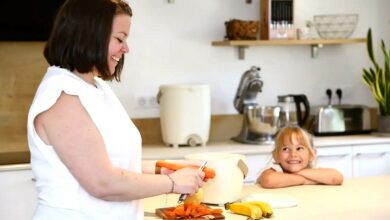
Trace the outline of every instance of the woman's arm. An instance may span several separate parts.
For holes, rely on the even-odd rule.
[[[97,128],[82,105],[78,97],[62,93],[55,104],[48,110],[38,115],[35,119],[34,124],[38,134],[45,143],[52,146],[62,161],[80,184],[87,192],[96,197],[109,200],[133,200],[171,192],[172,187],[172,183],[168,176],[164,175],[142,174],[135,173],[119,168],[113,167],[108,157],[103,140]],[[192,194],[196,192],[199,186],[203,185],[203,181],[204,173],[190,168],[175,172],[170,175],[175,183],[174,188],[174,193],[187,193]]]
[[[269,168],[262,173],[257,180],[257,181],[262,187],[267,188],[278,188],[305,184],[311,182],[307,180],[302,176],[294,174],[278,172],[274,170],[271,168]]]
[[[156,160],[143,160],[142,163],[142,173],[147,174],[155,174],[156,170],[155,171],[156,164]]]
[[[333,185],[341,185],[343,181],[343,175],[338,171],[334,169],[330,168],[307,168],[297,172],[297,174],[320,184]]]

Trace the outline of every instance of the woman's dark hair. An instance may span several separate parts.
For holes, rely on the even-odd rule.
[[[126,14],[132,17],[132,11],[129,5],[124,0],[67,0],[59,10],[55,20],[53,28],[48,41],[44,49],[44,55],[46,59],[51,66],[58,66],[72,71],[76,70],[80,73],[87,73],[95,70],[99,72],[99,76],[105,80],[111,80],[115,78],[116,81],[120,81],[120,75],[123,67],[124,59],[123,54],[115,69],[114,75],[110,73],[107,59],[108,55],[108,49],[112,28],[113,20],[115,15]]]

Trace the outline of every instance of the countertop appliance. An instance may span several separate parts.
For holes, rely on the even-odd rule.
[[[280,107],[276,106],[262,106],[257,103],[256,96],[262,91],[263,83],[259,75],[260,67],[253,66],[242,75],[236,94],[234,101],[234,106],[239,113],[243,114],[243,124],[239,135],[231,139],[240,143],[255,144],[264,144],[273,143],[273,139],[279,126],[279,119]]]
[[[157,99],[160,106],[160,119],[163,143],[173,147],[184,146],[195,146],[199,145],[204,146],[209,138],[211,114],[210,105],[210,89],[208,85],[204,84],[176,84],[172,85],[161,85],[159,91]]]
[[[281,127],[285,126],[289,124],[295,125],[304,126],[309,117],[310,113],[310,105],[306,95],[302,94],[296,94],[298,95],[290,94],[288,95],[278,96],[278,104],[281,108],[280,117],[280,125]],[[303,105],[303,109],[301,108]]]
[[[349,105],[343,104],[341,105],[334,105],[318,106],[313,108],[312,115],[313,120],[309,126],[309,130],[317,136],[341,135],[352,134],[360,134],[369,133],[372,131],[371,124],[371,116],[369,107],[362,105]]]
[[[217,152],[213,152],[211,153],[204,153],[190,154],[185,156],[185,159],[199,163],[199,164],[207,161],[207,166],[215,170],[216,175],[213,179],[209,179],[202,188],[203,188],[204,192],[204,197],[202,202],[204,203],[216,205],[222,205],[228,202],[234,202],[240,199],[241,192],[243,187],[243,183],[246,176],[248,172],[248,168],[245,162],[245,156],[241,154],[237,154]]]

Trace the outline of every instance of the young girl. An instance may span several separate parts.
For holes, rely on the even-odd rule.
[[[313,184],[340,185],[343,181],[343,177],[341,173],[334,169],[328,168],[314,168],[312,164],[316,158],[316,151],[313,146],[311,141],[310,134],[303,129],[297,126],[286,126],[279,131],[276,137],[275,144],[275,148],[272,153],[273,159],[270,164],[270,166],[265,169],[258,178],[257,181],[263,188],[278,188],[298,185]]]

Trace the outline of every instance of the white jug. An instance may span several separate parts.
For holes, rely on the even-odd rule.
[[[216,175],[213,179],[209,179],[203,187],[204,194],[203,203],[211,204],[222,205],[228,202],[233,202],[239,200],[241,193],[244,179],[248,172],[248,168],[245,163],[245,156],[240,154],[222,153],[202,153],[186,155],[185,159],[196,162],[201,163],[207,161],[206,167],[214,169],[216,173]]]

